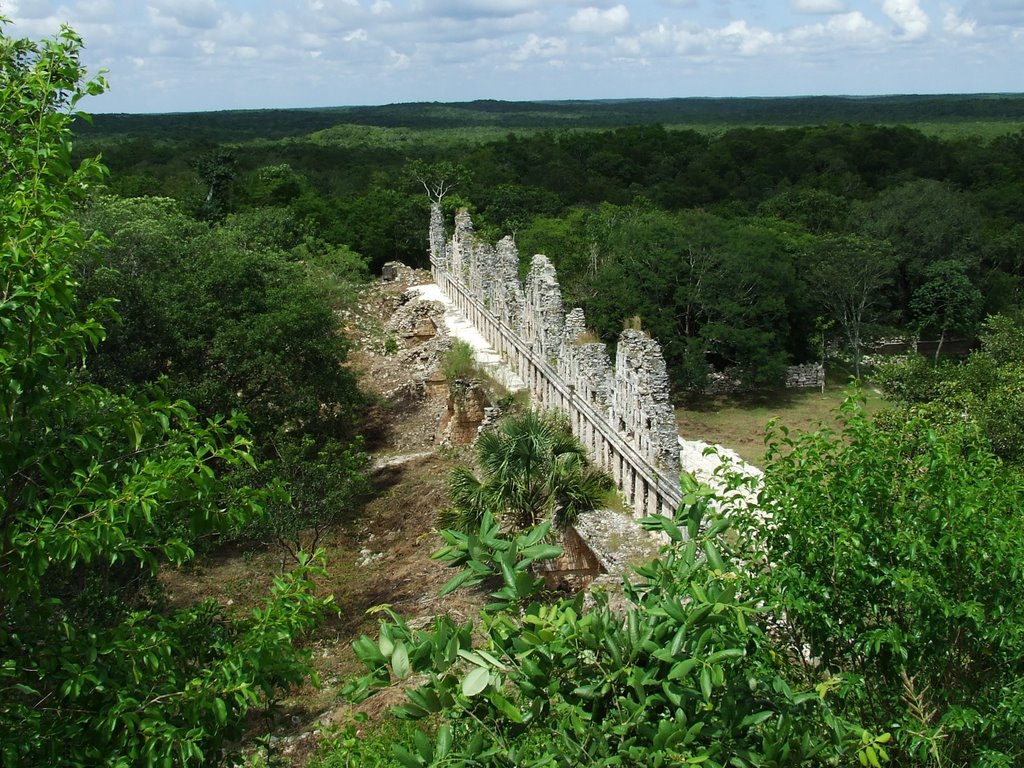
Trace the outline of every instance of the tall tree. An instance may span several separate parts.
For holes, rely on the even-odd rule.
[[[886,189],[874,199],[855,207],[853,213],[859,233],[873,239],[889,241],[897,256],[896,283],[899,293],[899,309],[908,310],[914,290],[926,280],[925,274],[930,264],[945,260],[959,260],[973,266],[977,258],[978,224],[980,217],[964,194],[947,183],[921,178]]]
[[[189,560],[196,535],[237,527],[261,512],[270,494],[227,487],[218,476],[223,469],[252,461],[239,418],[200,420],[191,406],[144,395],[127,398],[82,381],[88,350],[105,336],[100,317],[111,317],[105,301],[83,309],[76,300],[75,268],[90,240],[74,217],[75,204],[102,178],[103,167],[91,160],[72,166],[70,126],[81,98],[103,91],[103,80],[86,81],[80,58],[81,40],[65,27],[55,38],[37,42],[0,35],[0,262],[0,412],[4,435],[0,443],[0,758],[5,765],[133,765],[218,763],[230,738],[240,735],[246,711],[279,689],[304,680],[310,668],[292,644],[328,604],[313,595],[306,565],[278,581],[265,606],[250,616],[234,616],[212,602],[175,611],[165,610],[154,587],[159,564]]]
[[[237,173],[237,161],[231,150],[216,148],[205,153],[194,161],[193,166],[201,183],[207,189],[197,212],[204,218],[217,220],[224,216],[229,210],[231,185]]]
[[[213,227],[191,220],[174,202],[160,199],[129,200],[106,198],[92,202],[84,221],[107,234],[108,240],[97,248],[98,261],[84,266],[83,293],[87,296],[116,296],[124,323],[111,331],[109,342],[91,357],[89,369],[95,380],[111,387],[145,384],[165,375],[169,392],[188,398],[204,415],[229,414],[233,409],[245,410],[258,437],[264,438],[282,427],[322,433],[335,437],[349,437],[359,396],[353,375],[342,367],[348,348],[328,297],[310,272],[318,259],[306,249],[309,263],[301,264],[284,248],[294,243],[293,234],[275,223],[274,209],[253,210]]]
[[[891,248],[885,243],[854,236],[835,236],[820,239],[811,247],[808,279],[816,299],[835,321],[844,334],[853,360],[855,378],[861,378],[861,361],[865,330],[869,322],[875,319],[874,314],[884,303],[884,290],[892,281],[897,262]]]
[[[937,364],[943,345],[949,333],[965,332],[977,323],[982,305],[981,293],[968,277],[966,265],[962,261],[942,260],[929,265],[924,271],[924,282],[915,290],[911,300],[911,309],[922,330],[938,330],[939,338],[934,357]]]
[[[872,421],[857,400],[848,400],[840,412],[839,429],[792,438],[782,431],[772,431],[758,517],[750,521],[753,543],[761,548],[759,593],[779,618],[776,636],[790,644],[790,658],[804,660],[805,673],[812,682],[833,681],[844,703],[841,708],[859,719],[865,728],[893,728],[896,766],[1011,766],[1024,761],[1024,695],[1024,602],[1017,598],[1024,586],[1024,480],[1019,470],[1003,465],[974,426],[960,417],[943,426],[907,412],[892,424]]]
[[[422,187],[432,203],[441,204],[444,199],[456,188],[467,183],[471,177],[471,171],[463,165],[446,161],[440,161],[431,163],[421,160],[414,160],[409,164],[407,171],[409,178]]]

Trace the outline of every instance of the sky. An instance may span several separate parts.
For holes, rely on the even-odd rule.
[[[84,60],[91,71],[106,70],[110,92],[81,104],[87,111],[136,113],[391,104],[418,101],[518,100],[932,93],[1024,92],[1024,0],[635,0],[221,0],[0,0],[0,15],[9,18],[8,36],[40,38],[68,23],[85,39]]]

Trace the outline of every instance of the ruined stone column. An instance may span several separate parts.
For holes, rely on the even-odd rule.
[[[625,329],[620,336],[616,358],[614,389],[611,406],[612,422],[654,466],[670,476],[678,475],[680,468],[678,432],[671,400],[670,382],[659,344],[641,331]]]
[[[449,267],[446,257],[447,253],[447,240],[442,209],[439,203],[434,203],[431,207],[429,238],[430,260],[435,279],[439,286],[438,272],[448,273]]]

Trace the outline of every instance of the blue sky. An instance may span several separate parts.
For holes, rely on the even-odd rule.
[[[377,104],[414,101],[581,99],[641,97],[1000,92],[1024,92],[1024,0],[651,0],[259,0],[0,0],[0,14],[13,20],[8,35],[40,37],[68,21],[86,39],[86,61],[93,70],[106,69],[111,92],[84,105],[93,112],[149,112]]]

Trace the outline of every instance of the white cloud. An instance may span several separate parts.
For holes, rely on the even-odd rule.
[[[151,0],[149,4],[149,12],[162,21],[169,21],[179,26],[194,29],[210,29],[216,26],[222,13],[215,0]]]
[[[630,15],[628,10],[624,5],[620,4],[606,10],[593,7],[582,8],[570,18],[568,24],[570,29],[575,32],[600,35],[609,35],[621,32],[628,28],[630,20]]]
[[[988,26],[999,26],[1024,27],[1024,4],[1018,0],[970,0],[963,9],[963,17],[975,20],[980,24]]]
[[[545,59],[549,60],[564,57],[568,50],[568,45],[565,38],[557,37],[544,37],[534,34],[530,34],[525,41],[511,56],[514,61],[523,62],[535,59]]]
[[[624,58],[633,58],[645,61],[654,58],[680,56],[692,61],[710,61],[717,58],[722,59],[738,54],[744,57],[756,55],[774,47],[781,47],[785,40],[783,36],[765,29],[751,26],[744,20],[736,20],[718,29],[702,27],[694,22],[675,24],[662,22],[642,30],[634,36],[617,38],[617,53]]]
[[[406,16],[375,25],[375,36],[395,48],[405,50],[412,45],[427,45],[435,43],[460,44],[476,41],[486,41],[494,51],[495,42],[518,40],[523,36],[533,33],[538,34],[543,30],[550,27],[550,22],[542,12],[530,12],[506,16],[493,16],[458,18],[446,16],[438,17]]]
[[[745,20],[738,20],[731,23],[715,33],[715,37],[728,42],[736,48],[742,55],[752,55],[758,53],[764,48],[779,42],[779,36],[766,30],[757,28],[750,28]]]
[[[153,56],[158,56],[173,55],[179,52],[178,46],[165,38],[157,37],[153,37],[148,41],[147,48],[147,52]]]
[[[415,0],[412,5],[413,10],[426,14],[454,18],[507,17],[544,9],[545,3],[541,0]]]
[[[804,14],[829,14],[842,13],[845,9],[845,4],[840,0],[790,0],[790,7],[794,12]]]
[[[832,16],[825,27],[828,31],[848,38],[863,39],[876,36],[881,30],[877,26],[858,11]]]
[[[621,55],[636,57],[681,55],[690,55],[705,47],[709,36],[694,24],[672,25],[663,22],[645,29],[635,36],[617,39],[617,48]]]
[[[943,29],[948,33],[955,36],[964,37],[970,37],[975,35],[977,24],[973,19],[966,19],[962,18],[951,8],[946,10],[943,19]]]
[[[4,15],[20,19],[43,19],[48,17],[51,13],[50,3],[46,0],[17,0],[14,2],[7,3],[6,9],[0,8]]]
[[[930,22],[929,17],[920,7],[917,0],[884,0],[882,7],[883,11],[899,28],[903,39],[908,40],[918,39],[926,35]]]
[[[357,103],[474,98],[586,98],[673,95],[681,82],[706,95],[748,93],[870,93],[878,90],[933,92],[1019,90],[1019,72],[1024,71],[1024,0],[717,0],[239,0],[0,0],[0,12],[13,18],[17,36],[42,37],[67,19],[85,38],[84,60],[91,70],[107,68],[113,88],[95,110],[118,111]]]
[[[250,13],[244,12],[240,14],[226,14],[220,21],[216,29],[208,33],[215,36],[219,42],[229,47],[266,45],[268,41],[275,35],[280,36],[283,30],[288,29],[286,17],[282,15],[276,15],[271,19],[269,24]]]
[[[393,50],[389,50],[390,64],[390,69],[397,71],[405,70],[409,67],[411,62],[410,57],[405,54]]]
[[[299,45],[306,49],[320,49],[326,44],[327,40],[321,35],[309,32],[301,32],[298,37]]]
[[[118,16],[112,0],[84,0],[74,5],[74,15],[76,19],[80,19],[85,21],[98,22],[113,21]]]
[[[831,16],[827,22],[795,28],[788,33],[787,38],[798,50],[802,47],[817,46],[856,46],[880,42],[886,35],[879,27],[858,11]]]

